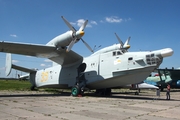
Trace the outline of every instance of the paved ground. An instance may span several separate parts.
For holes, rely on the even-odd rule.
[[[175,92],[171,92],[171,100],[165,100],[165,92],[161,92],[161,97],[159,98],[155,96],[155,91],[146,91],[142,92],[139,96],[135,95],[132,93],[116,93],[109,97],[98,97],[91,94],[87,94],[86,96],[82,97],[71,97],[69,93],[53,94],[43,92],[19,91],[0,91],[0,119],[3,120],[180,120],[180,91],[178,90],[173,91]]]

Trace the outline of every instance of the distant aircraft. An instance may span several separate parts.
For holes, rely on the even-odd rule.
[[[144,80],[144,82],[152,85],[158,86],[161,90],[162,92],[164,88],[166,88],[168,82],[169,84],[172,80],[172,79],[169,73],[167,72],[162,71],[158,70],[157,71],[159,72],[146,78],[146,80]]]
[[[126,52],[131,46],[127,44],[129,40],[122,46],[122,43],[113,45],[99,50],[88,57],[84,58],[80,55],[71,50],[74,44],[81,40],[85,44],[89,50],[93,52],[89,45],[81,38],[85,34],[84,29],[88,21],[86,20],[79,30],[76,30],[63,16],[62,18],[70,30],[56,37],[50,41],[45,45],[22,43],[0,41],[0,52],[12,53],[16,54],[27,55],[36,57],[40,57],[49,59],[53,61],[53,66],[45,69],[39,70],[34,70],[16,66],[16,67],[22,71],[30,73],[30,81],[32,85],[32,90],[36,87],[40,87],[63,88],[72,88],[71,92],[73,96],[77,96],[85,91],[85,90],[90,89],[102,90],[106,89],[108,91],[115,87],[138,83],[142,81],[155,69],[159,67],[165,57],[171,56],[173,54],[173,50],[170,48],[162,49],[153,51],[139,52]],[[6,61],[6,75],[10,75],[12,65],[11,56],[10,54],[7,54]]]
[[[137,95],[139,95],[140,91],[140,90],[145,89],[159,89],[159,87],[157,87],[157,86],[146,83],[143,82],[141,83],[128,85],[123,88],[129,88],[131,90],[138,90],[134,93]]]
[[[171,88],[180,88],[180,69],[179,68],[175,69],[174,68],[170,69],[167,68],[163,69],[156,69],[159,71],[164,72],[169,74],[172,80],[169,82],[168,82],[171,86]],[[167,85],[166,83],[166,85],[165,88]]]

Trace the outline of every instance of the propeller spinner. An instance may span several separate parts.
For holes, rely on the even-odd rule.
[[[85,34],[84,29],[86,27],[88,20],[85,21],[83,25],[82,25],[78,31],[62,16],[62,18],[66,24],[73,33],[72,32],[73,38],[68,47],[66,51],[69,52],[75,43],[79,41],[81,38],[81,40],[92,53],[93,51],[89,45],[82,39],[82,36]]]
[[[131,37],[128,37],[128,38],[125,43],[126,44],[123,43],[116,33],[115,34],[120,44],[120,49],[126,49],[124,50],[128,51],[126,50],[130,48],[129,42]]]

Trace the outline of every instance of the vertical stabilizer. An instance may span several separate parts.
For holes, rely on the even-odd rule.
[[[5,69],[5,73],[7,77],[11,72],[12,64],[12,60],[11,55],[12,54],[8,53],[7,52],[6,57]]]

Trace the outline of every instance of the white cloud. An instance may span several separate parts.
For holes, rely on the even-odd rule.
[[[123,21],[123,19],[121,18],[116,17],[118,16],[113,16],[109,17],[106,17],[105,20],[110,23],[119,23]]]
[[[76,25],[76,23],[74,22],[70,22],[71,25]]]
[[[85,21],[84,19],[81,19],[77,20],[77,26],[81,27]]]
[[[104,23],[104,21],[102,20],[99,21],[102,23]]]
[[[70,22],[71,25],[75,25],[79,27],[80,27],[84,24],[85,20],[86,19],[80,19],[75,22]],[[97,25],[97,22],[92,20],[93,21],[87,22],[89,23],[85,26],[88,27],[92,27],[92,25]]]
[[[39,65],[43,67],[45,66],[46,66],[46,65],[42,63],[42,64]]]
[[[123,20],[126,22],[131,20],[131,18],[130,18],[126,19]]]
[[[43,60],[46,62],[53,62],[51,60],[47,59]]]
[[[12,60],[12,63],[16,63],[20,61],[17,60]]]
[[[97,25],[97,22],[96,21],[92,21],[89,23],[96,25]]]
[[[9,35],[12,37],[15,37],[16,39],[17,35],[13,34]]]
[[[43,67],[51,67],[53,65],[41,63],[40,66]]]

